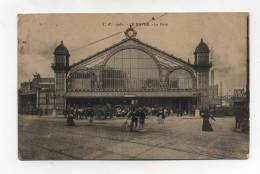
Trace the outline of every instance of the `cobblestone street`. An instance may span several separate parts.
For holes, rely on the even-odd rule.
[[[65,125],[66,121],[64,118],[47,116],[31,116],[19,115],[18,119],[19,127],[19,158],[23,160],[31,160],[36,159],[41,160],[64,159],[64,160],[71,159],[164,159],[247,159],[249,144],[249,138],[247,134],[236,132],[233,131],[234,123],[234,118],[227,117],[221,118],[217,118],[212,124],[214,132],[201,132],[202,119],[198,118],[187,118],[167,117],[164,124],[158,124],[156,117],[149,117],[146,121],[146,127],[144,132],[121,132],[121,126],[126,119],[120,118],[109,120],[95,120],[93,125],[89,125],[87,120],[75,120],[77,126],[73,127],[68,127]]]

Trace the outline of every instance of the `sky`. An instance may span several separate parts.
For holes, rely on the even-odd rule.
[[[147,13],[139,14],[134,14],[24,14],[18,16],[18,85],[24,81],[32,80],[34,72],[40,73],[42,77],[55,77],[51,67],[53,60],[53,51],[57,47],[62,39],[70,54],[70,64],[77,62],[120,41],[125,38],[124,32],[133,22],[137,33],[137,38],[142,41],[176,56],[186,61],[194,62],[194,57],[193,53],[201,38],[207,43],[211,51],[210,55],[215,73],[215,84],[223,83],[223,95],[231,94],[235,88],[246,88],[246,21],[247,13],[169,13],[165,14],[159,13]],[[89,44],[118,32],[122,33],[88,46]],[[149,25],[136,26],[136,23],[140,24],[149,22]]]

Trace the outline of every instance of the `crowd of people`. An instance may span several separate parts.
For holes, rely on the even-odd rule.
[[[85,109],[81,109],[77,107],[73,106],[75,107],[68,107],[68,108],[64,110],[64,115],[67,119],[67,125],[70,126],[75,126],[74,118],[75,119],[84,119],[82,118],[88,119],[89,117],[89,123],[91,124],[93,123],[94,115],[94,111],[92,107],[90,106],[86,107]]]
[[[145,118],[146,120],[147,115],[147,111],[144,107],[140,107],[134,106],[132,107],[131,107],[127,114],[127,119],[125,124],[127,124],[127,121],[130,120],[130,129],[131,133],[133,131],[137,131],[137,129],[140,130],[144,130]]]
[[[123,125],[122,128],[125,130],[129,129],[130,132],[135,131],[140,131],[144,130],[145,126],[145,121],[149,114],[150,115],[154,115],[158,117],[158,123],[164,123],[165,118],[170,115],[171,111],[171,110],[165,107],[160,107],[156,110],[151,108],[150,109],[144,106],[133,105],[124,111],[124,116],[126,116],[126,120]],[[89,124],[92,124],[94,119],[95,113],[95,111],[93,107],[89,105],[90,106],[88,106],[84,108],[79,108],[75,106],[69,107],[65,110],[64,111],[64,115],[67,119],[67,125],[70,126],[75,126],[74,118],[75,119],[89,119]],[[200,115],[203,119],[202,127],[202,131],[213,131],[212,124],[211,126],[210,119],[215,120],[213,116],[208,107],[202,107],[201,110]],[[105,114],[105,118],[109,117],[111,118],[116,115],[115,112],[109,111],[108,109],[103,113]]]
[[[126,110],[125,107],[123,113],[121,116],[127,117],[126,122],[130,120],[130,124],[128,126],[130,127],[130,131],[143,130],[144,130],[145,119],[150,115],[155,115],[157,116],[160,123],[164,122],[165,117],[170,115],[170,113],[169,109],[161,107],[159,107],[156,111],[147,109],[148,108],[144,106],[132,105],[134,106],[129,106]],[[89,123],[92,124],[96,113],[93,106],[88,106],[84,108],[80,108],[74,105],[75,106],[70,106],[65,109],[64,111],[64,115],[67,119],[67,125],[70,126],[74,126],[75,124],[74,119],[79,120],[85,119],[89,119]],[[113,117],[118,116],[119,114],[108,109],[110,107],[106,107],[103,112],[105,120],[108,117],[112,118]],[[116,108],[115,111],[117,111]]]

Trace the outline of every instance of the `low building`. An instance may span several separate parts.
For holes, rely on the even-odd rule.
[[[246,91],[243,89],[234,89],[233,98],[232,96],[233,103],[234,113],[236,120],[236,124],[235,126],[236,130],[243,131],[248,131],[249,129],[249,102]]]
[[[31,81],[26,82],[22,82],[20,88],[18,92],[18,99],[19,97],[18,106],[19,104],[18,109],[19,113],[34,114],[50,114],[55,106],[55,83],[54,78],[46,78],[39,76],[41,75],[37,73],[33,75],[33,80]]]
[[[220,97],[218,94],[218,85],[212,85],[210,86],[209,87],[209,105],[213,107],[214,107],[221,104]]]

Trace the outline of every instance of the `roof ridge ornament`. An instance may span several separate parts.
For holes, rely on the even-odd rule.
[[[135,38],[137,34],[137,33],[132,26],[131,24],[129,28],[126,28],[128,29],[124,32],[126,37],[129,38]]]

